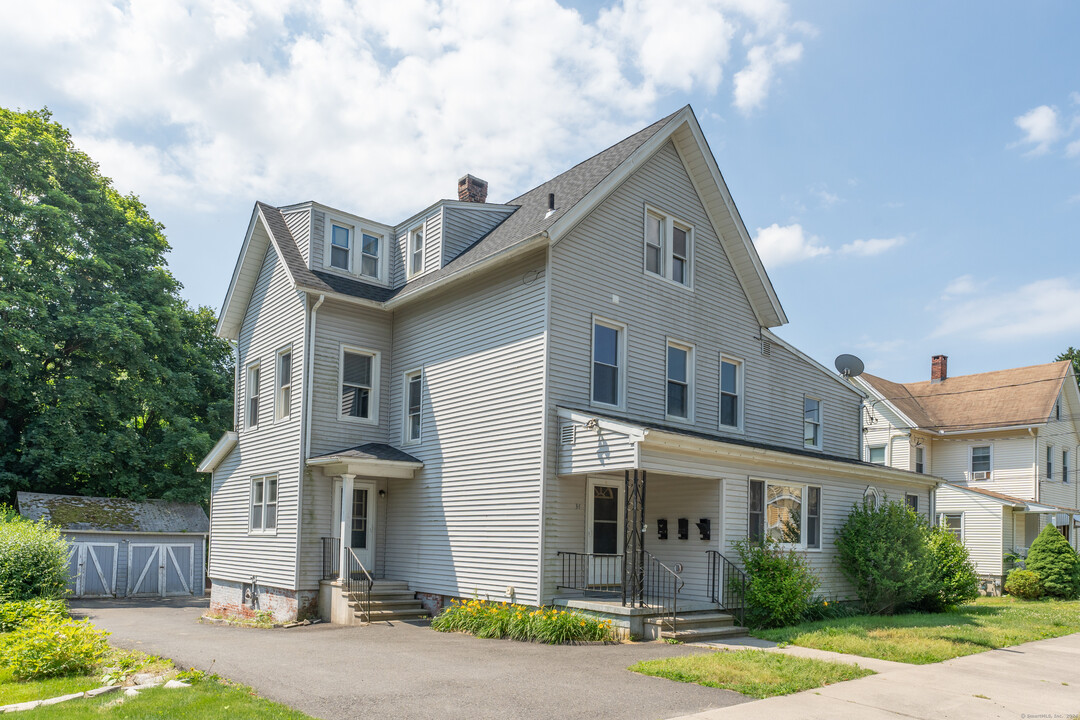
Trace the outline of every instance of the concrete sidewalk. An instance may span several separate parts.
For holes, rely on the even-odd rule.
[[[683,716],[678,720],[732,720],[768,717],[833,720],[865,720],[907,718],[933,719],[950,718],[1037,718],[1072,719],[1080,712],[1080,638],[1078,634],[973,655],[934,664],[889,669],[881,674],[796,694]]]
[[[735,651],[755,649],[824,661],[855,665],[881,673],[912,668],[910,664],[846,654],[791,645],[780,647],[777,643],[748,636],[722,641],[696,643],[695,646],[727,651]]]

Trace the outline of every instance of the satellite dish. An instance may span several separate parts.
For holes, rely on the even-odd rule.
[[[862,374],[864,370],[864,363],[856,356],[849,354],[841,354],[835,359],[834,364],[838,372],[845,377],[856,377]]]

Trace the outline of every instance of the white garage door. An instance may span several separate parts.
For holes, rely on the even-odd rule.
[[[75,597],[115,597],[119,545],[115,543],[85,542],[71,543],[69,554],[69,576],[68,593]]]
[[[194,568],[194,544],[154,544],[133,543],[129,544],[128,595],[157,596],[161,597],[193,594]]]

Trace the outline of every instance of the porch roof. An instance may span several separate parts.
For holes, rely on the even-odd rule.
[[[368,443],[309,458],[307,462],[309,466],[320,467],[329,474],[346,474],[373,477],[412,478],[417,470],[423,467],[423,462],[406,452],[389,444],[379,443]]]
[[[981,495],[999,501],[1004,505],[1008,505],[1025,512],[1043,514],[1070,514],[1074,516],[1074,521],[1080,522],[1080,509],[1072,508],[1020,498],[980,488],[965,486],[949,483],[948,487],[970,493]]]

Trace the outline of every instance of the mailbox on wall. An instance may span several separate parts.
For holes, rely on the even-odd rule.
[[[688,539],[688,529],[689,523],[687,518],[678,518],[678,539],[683,540]]]
[[[659,518],[657,521],[657,531],[659,540],[664,540],[668,539],[668,524],[667,519],[663,518]]]
[[[696,524],[701,540],[711,540],[711,522],[709,518],[701,518]]]

